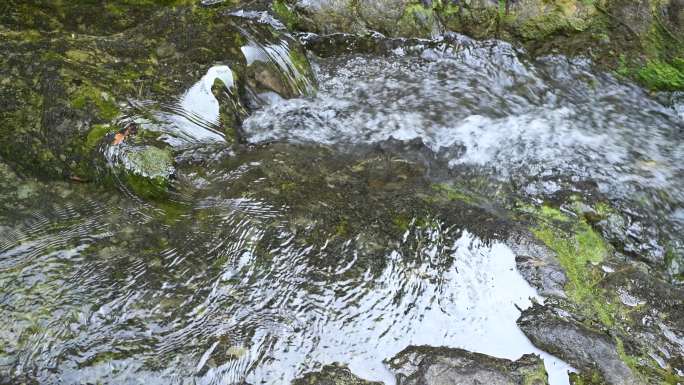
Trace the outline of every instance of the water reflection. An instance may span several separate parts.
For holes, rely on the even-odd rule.
[[[173,146],[177,147],[198,142],[226,142],[224,129],[220,120],[219,102],[212,91],[212,87],[218,80],[222,91],[235,92],[233,75],[229,65],[217,65],[208,69],[207,73],[181,96],[177,102],[159,104],[151,102],[134,102],[128,112],[128,119],[146,130],[159,133],[161,139]]]
[[[0,281],[5,289],[0,304],[5,322],[9,325],[0,336],[4,347],[0,359],[1,369],[32,376],[41,383],[76,382],[132,383],[142,380],[149,384],[224,383],[284,383],[322,363],[345,362],[360,376],[394,383],[381,362],[410,344],[451,345],[514,359],[526,352],[542,353],[558,384],[562,383],[567,365],[535,349],[516,327],[517,306],[525,307],[536,294],[516,272],[513,252],[501,243],[485,243],[467,231],[430,217],[412,221],[403,235],[387,241],[381,256],[368,252],[370,239],[362,232],[343,239],[332,233],[327,240],[308,241],[313,222],[293,226],[289,209],[252,197],[210,197],[197,199],[173,221],[168,212],[111,194],[87,202],[78,199],[96,192],[83,189],[72,195],[77,205],[64,198],[39,216],[27,209],[24,224],[15,226],[16,233],[2,235]],[[48,191],[40,199],[56,200]]]

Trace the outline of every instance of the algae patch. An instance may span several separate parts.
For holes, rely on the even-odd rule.
[[[609,247],[596,231],[585,220],[575,220],[565,215],[559,210],[546,206],[535,208],[530,209],[539,220],[539,224],[530,228],[534,235],[556,253],[558,260],[565,272],[568,280],[565,289],[566,293],[571,300],[579,305],[585,316],[597,319],[604,325],[609,327],[615,324],[614,315],[615,310],[613,305],[609,302],[598,286],[601,276],[591,267],[603,261],[608,254]]]

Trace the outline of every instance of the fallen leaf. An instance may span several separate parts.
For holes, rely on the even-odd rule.
[[[122,133],[120,132],[115,134],[114,139],[112,142],[112,145],[117,145],[121,143],[122,143],[126,136],[125,133]]]
[[[137,125],[135,123],[131,123],[123,130],[115,134],[114,139],[112,142],[112,145],[117,145],[121,143],[131,134],[132,134],[136,133],[137,129]]]

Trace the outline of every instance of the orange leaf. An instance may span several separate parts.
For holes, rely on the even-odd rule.
[[[126,137],[125,133],[119,133],[121,132],[117,133],[116,132],[114,139],[112,143],[112,145],[117,145],[123,142],[123,141]]]

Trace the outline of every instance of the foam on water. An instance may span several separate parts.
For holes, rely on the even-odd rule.
[[[488,168],[501,177],[542,175],[550,170],[570,177],[576,176],[597,181],[604,192],[618,196],[630,195],[643,186],[666,189],[680,201],[684,201],[684,141],[682,137],[684,123],[675,109],[658,103],[637,86],[621,83],[610,75],[592,72],[590,64],[584,60],[551,56],[532,62],[508,44],[494,41],[477,42],[461,37],[455,43],[445,44],[442,49],[423,48],[418,55],[394,54],[389,57],[352,56],[321,60],[319,70],[321,89],[315,98],[289,100],[266,108],[248,119],[244,126],[249,140],[256,142],[281,139],[305,142],[310,141],[332,144],[374,143],[391,138],[406,140],[420,138],[433,152],[445,154],[453,165],[468,165]]]

